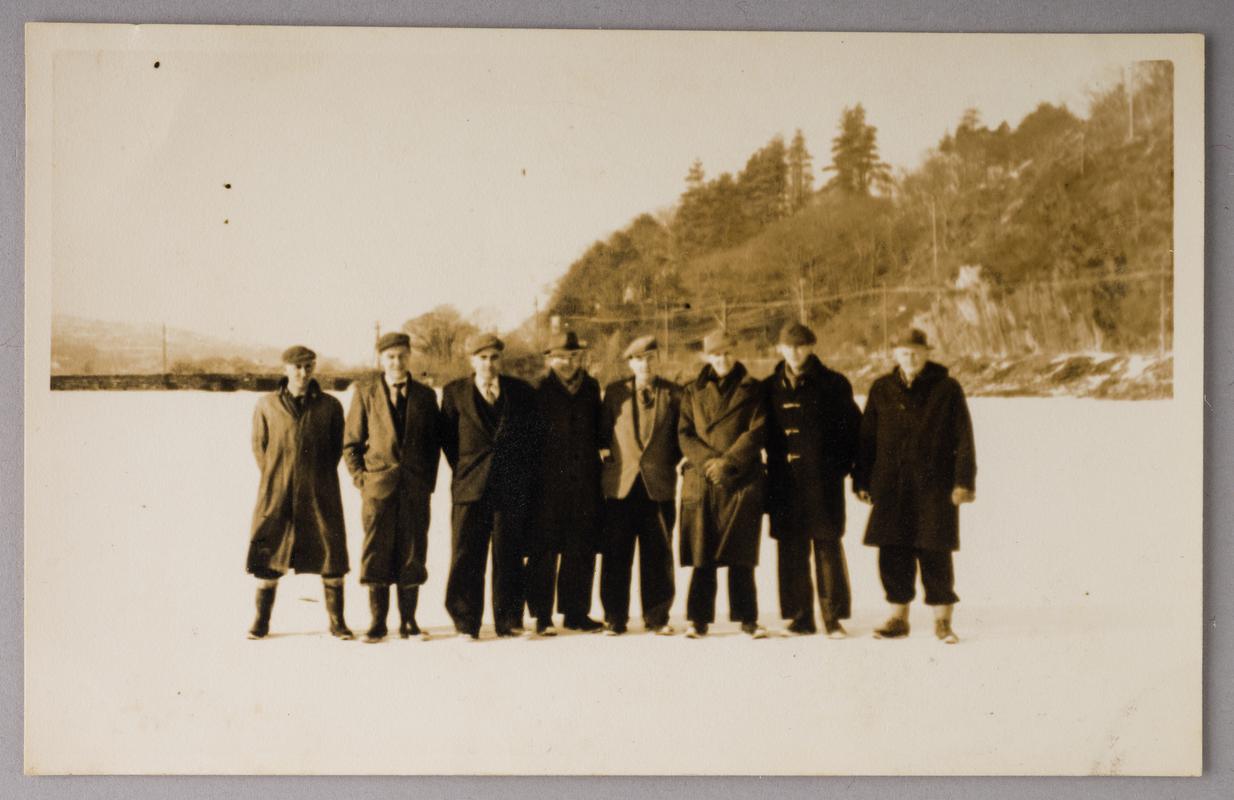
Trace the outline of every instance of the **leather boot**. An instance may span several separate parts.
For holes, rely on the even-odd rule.
[[[256,618],[248,633],[248,639],[262,639],[269,633],[269,624],[277,586],[258,586],[256,593],[256,605],[257,613]]]
[[[330,622],[330,634],[336,637],[347,641],[355,638],[353,632],[347,627],[344,617],[344,600],[343,585],[324,584],[323,587],[326,606]]]
[[[403,639],[407,639],[413,636],[423,636],[422,631],[415,620],[415,614],[418,597],[418,587],[405,587],[399,586],[397,592],[400,619],[399,636]]]
[[[369,598],[372,621],[370,627],[364,636],[364,641],[371,643],[380,641],[385,638],[388,632],[387,625],[387,619],[389,608],[389,585],[370,585],[369,590]]]

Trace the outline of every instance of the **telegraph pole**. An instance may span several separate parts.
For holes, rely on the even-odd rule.
[[[164,375],[168,375],[167,358],[167,331],[165,321],[162,325],[162,372]]]

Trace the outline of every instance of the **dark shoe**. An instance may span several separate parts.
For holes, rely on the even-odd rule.
[[[479,641],[480,637],[480,633],[479,628],[467,628],[456,626],[456,632],[459,638],[467,641]]]
[[[344,600],[343,585],[323,585],[326,606],[330,622],[330,634],[344,640],[351,640],[355,638],[353,633],[346,625],[344,615]]]
[[[398,607],[400,617],[399,638],[406,639],[416,636],[424,637],[422,632],[415,620],[415,608],[413,598],[418,601],[418,592],[414,595],[415,590],[410,590],[405,587],[399,587],[397,591]]]
[[[827,637],[831,639],[842,639],[847,638],[847,632],[842,625],[839,620],[824,619],[824,628]]]
[[[504,627],[496,628],[496,635],[500,638],[511,638],[521,636],[524,632],[522,628]]]
[[[742,631],[754,639],[765,639],[768,635],[766,628],[760,625],[756,622],[746,622],[741,625]]]
[[[694,622],[689,627],[686,634],[687,638],[696,639],[700,639],[707,636],[709,627],[708,623]]]
[[[602,630],[605,625],[587,616],[580,618],[568,618],[563,623],[563,627],[570,630],[575,630],[583,632],[594,632]]]
[[[627,623],[611,621],[605,623],[604,630],[605,635],[610,636],[617,636],[625,634],[627,631]]]
[[[369,586],[369,597],[372,620],[370,627],[364,636],[364,641],[370,643],[378,642],[385,638],[388,632],[387,623],[389,608],[389,587],[385,585],[379,586]]]
[[[650,626],[649,629],[652,633],[658,636],[671,636],[675,635],[676,631],[671,625],[667,623]]]
[[[257,613],[256,618],[248,633],[248,639],[262,639],[269,633],[269,623],[276,592],[276,586],[262,586],[257,589],[256,598],[256,605]]]
[[[808,625],[798,622],[790,622],[784,629],[784,635],[789,636],[803,636],[816,634],[817,630],[813,624]]]
[[[535,626],[535,635],[543,637],[553,637],[557,636],[557,631],[552,622],[551,618],[546,618],[542,619],[537,619]]]
[[[940,619],[935,621],[935,634],[938,639],[947,644],[955,644],[959,641],[958,637],[952,629],[949,620]]]
[[[873,634],[876,639],[888,639],[903,638],[909,635],[910,629],[909,623],[904,619],[897,616],[892,616],[882,626],[876,629]]]

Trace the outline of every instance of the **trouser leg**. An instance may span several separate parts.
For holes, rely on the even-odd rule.
[[[573,620],[588,617],[590,613],[595,580],[595,555],[592,544],[593,538],[591,532],[581,536],[578,532],[571,532],[563,549],[559,571],[557,577],[557,597],[558,609],[565,618]]]
[[[814,588],[811,580],[809,566],[811,540],[805,537],[796,536],[779,539],[777,546],[777,572],[781,617],[789,622],[791,627],[803,630],[814,630],[813,599]]]
[[[954,592],[954,574],[952,552],[946,551],[917,550],[917,557],[920,564],[922,579],[925,591],[925,604],[932,606],[951,606],[960,600]]]
[[[835,621],[847,619],[851,616],[851,591],[847,565],[842,540],[815,540],[813,545],[820,610],[824,619]]]
[[[392,555],[397,584],[401,587],[416,587],[427,581],[427,561],[428,531],[430,523],[430,495],[418,490],[405,490],[399,500],[399,520],[396,542]]]
[[[551,620],[558,565],[558,554],[547,548],[535,553],[527,559],[525,576],[527,604],[530,614],[537,620]]]
[[[493,610],[495,626],[501,631],[523,626],[524,584],[524,574],[522,553],[522,514],[519,510],[499,509],[494,513],[492,534],[493,544],[492,552],[493,566]]]
[[[484,579],[494,513],[485,501],[475,503],[455,504],[452,510],[452,544],[451,563],[446,590],[446,607],[458,631],[470,634],[478,633],[483,615]]]
[[[879,547],[878,561],[880,577],[888,603],[899,605],[909,604],[915,595],[916,570],[917,560],[913,548],[889,546]]]
[[[639,528],[640,595],[642,612],[645,625],[650,628],[666,625],[675,593],[675,581],[671,548],[672,531],[675,520],[675,508],[672,502],[657,503],[649,500],[644,512],[643,524]]]
[[[608,500],[606,506],[605,547],[601,562],[600,594],[605,620],[611,623],[625,624],[629,618],[630,590],[636,533],[628,506],[628,500]]]
[[[755,623],[758,619],[758,612],[756,588],[754,577],[754,568],[746,566],[730,566],[728,570],[728,585],[730,609],[730,620],[745,623]]]
[[[399,535],[399,498],[395,495],[377,500],[367,496],[362,499],[361,517],[364,533],[361,552],[360,582],[367,586],[388,586],[396,581],[396,551]]]
[[[717,579],[717,568],[713,566],[700,566],[693,569],[688,590],[687,605],[687,619],[692,622],[708,624],[714,622],[715,610],[715,599],[718,586]]]

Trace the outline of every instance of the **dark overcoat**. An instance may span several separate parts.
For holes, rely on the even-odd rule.
[[[953,551],[959,549],[958,510],[950,498],[955,486],[975,490],[976,463],[973,430],[965,396],[960,384],[940,365],[928,361],[910,387],[905,383],[899,369],[877,379],[871,388],[861,423],[858,454],[853,483],[855,491],[868,491],[873,501],[865,538],[866,545],[911,547],[937,551]]]
[[[290,568],[296,572],[340,576],[349,571],[344,522],[337,469],[341,457],[344,423],[342,405],[336,398],[322,392],[316,381],[310,381],[303,402],[303,410],[298,412],[283,379],[279,389],[263,396],[257,403],[252,423],[252,447],[260,472],[259,490],[253,517],[246,570],[262,578],[275,578]]]
[[[529,547],[536,552],[561,552],[568,538],[583,544],[592,551],[598,550],[601,512],[599,440],[601,400],[599,383],[583,371],[579,388],[572,394],[553,371],[549,371],[536,386],[536,397],[542,432],[539,479],[537,483],[537,511],[535,522],[529,530]]]
[[[682,457],[678,435],[678,425],[682,391],[678,385],[656,376],[651,387],[654,397],[654,416],[648,441],[642,442],[636,430],[635,381],[632,377],[609,384],[605,391],[601,416],[600,448],[610,449],[611,457],[602,466],[601,482],[604,497],[615,499],[625,498],[633,487],[636,480],[641,477],[649,499],[658,502],[672,502],[676,500],[677,469]]]
[[[678,425],[679,443],[686,460],[683,468],[680,525],[680,558],[683,566],[757,566],[764,504],[765,471],[760,453],[764,444],[766,418],[761,383],[750,376],[740,362],[720,381],[710,365],[704,367],[697,379],[684,387]],[[720,484],[709,483],[702,468],[713,458],[723,458],[726,476]]]
[[[534,389],[527,383],[517,378],[501,375],[499,379],[501,401],[496,419],[490,426],[476,404],[484,402],[475,386],[474,376],[457,379],[443,389],[441,439],[442,450],[453,471],[451,487],[453,504],[475,503],[485,497],[506,512],[516,511],[525,516],[530,512],[533,486],[538,477],[538,455],[540,428]]]
[[[861,416],[850,382],[843,375],[825,366],[812,354],[804,364],[795,386],[787,376],[785,362],[781,361],[763,384],[768,414],[766,442],[768,480],[767,495],[771,537],[778,539],[806,537],[822,540],[833,540],[843,536],[845,525],[844,480],[852,471]]]

